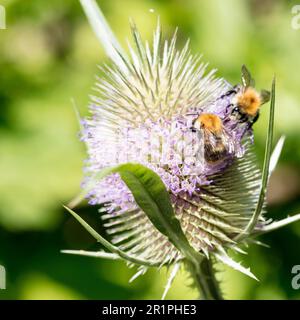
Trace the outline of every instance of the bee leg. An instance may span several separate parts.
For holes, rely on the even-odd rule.
[[[225,112],[228,113],[229,108],[230,108],[234,105],[232,103],[228,105],[227,104]]]
[[[224,94],[220,96],[222,97],[220,97],[221,99],[225,97],[229,96],[233,94],[236,94],[238,92],[234,89],[232,89],[228,91]]]
[[[257,120],[258,120],[259,116],[259,111],[255,116],[251,122],[249,126],[250,129]]]
[[[252,124],[256,122],[258,119],[260,115],[259,112],[258,112],[254,118],[252,122]]]
[[[248,118],[246,114],[242,113],[239,114],[241,115],[239,121],[240,123],[244,123],[248,121]]]

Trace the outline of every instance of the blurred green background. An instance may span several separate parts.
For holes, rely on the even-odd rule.
[[[78,141],[78,124],[72,107],[71,98],[75,101],[82,115],[87,114],[88,95],[99,71],[96,65],[107,61],[104,53],[89,25],[77,0],[54,0],[50,1],[34,0],[0,1],[6,7],[7,21],[7,30],[0,30],[0,214],[0,263],[7,269],[7,290],[0,290],[0,299],[133,299],[160,298],[166,279],[166,271],[157,272],[152,270],[131,284],[127,283],[134,271],[121,262],[113,262],[61,254],[60,249],[97,249],[95,242],[62,208],[79,190],[86,148]],[[110,24],[123,45],[130,36],[128,18],[132,17],[136,22],[143,36],[150,39],[159,14],[165,37],[170,36],[175,28],[179,26],[179,46],[190,37],[192,51],[203,53],[210,66],[218,68],[220,74],[233,83],[239,82],[240,66],[244,63],[249,67],[257,81],[258,87],[269,88],[274,72],[277,77],[276,139],[283,133],[287,138],[279,166],[271,181],[268,196],[269,201],[268,216],[277,219],[300,211],[300,60],[300,30],[293,30],[291,26],[291,9],[298,1],[254,0],[250,1],[228,0],[101,0],[100,4]],[[247,256],[235,256],[245,265],[249,266],[261,282],[257,282],[219,265],[225,297],[233,299],[300,299],[300,290],[293,290],[291,286],[291,270],[293,265],[300,264],[300,222],[266,236],[261,240],[272,247],[268,248],[252,245]],[[197,293],[188,287],[190,281],[185,273],[181,272],[167,298],[197,298]],[[267,119],[267,106],[255,127],[257,156],[262,160]],[[100,220],[95,208],[83,207],[78,210],[94,227],[99,227]]]

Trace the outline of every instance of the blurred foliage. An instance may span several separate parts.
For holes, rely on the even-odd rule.
[[[106,57],[89,26],[77,0],[28,1],[20,0],[1,1],[7,11],[7,30],[0,30],[0,107],[0,263],[7,268],[7,290],[0,291],[0,297],[8,299],[131,299],[160,298],[166,278],[166,270],[157,273],[152,270],[129,285],[128,281],[135,272],[122,263],[60,254],[60,249],[98,249],[97,245],[62,209],[61,203],[66,203],[78,192],[81,179],[85,150],[77,138],[78,124],[70,102],[73,98],[82,115],[87,114],[88,96],[94,81],[94,75],[100,73],[96,65],[106,62]],[[287,138],[280,164],[270,183],[268,216],[276,219],[300,211],[300,125],[300,85],[299,68],[300,32],[291,28],[291,9],[296,1],[253,0],[249,1],[229,0],[101,0],[101,6],[122,44],[126,44],[126,40],[130,35],[128,18],[132,17],[136,22],[143,36],[150,39],[159,14],[165,37],[169,37],[178,25],[180,46],[190,37],[192,51],[203,53],[210,66],[219,68],[219,74],[234,83],[239,81],[240,67],[244,62],[255,76],[259,87],[269,88],[274,72],[277,77],[276,139],[283,133]],[[227,298],[240,299],[300,299],[300,291],[291,289],[291,267],[300,263],[299,248],[300,228],[299,223],[266,236],[261,240],[270,245],[270,249],[254,245],[250,247],[248,255],[236,257],[248,265],[261,281],[256,282],[222,266],[218,266]],[[181,272],[167,298],[195,298],[197,293],[188,287],[189,281],[185,273]],[[258,158],[262,159],[267,116],[267,111],[263,110],[261,118],[255,126],[256,142]],[[96,208],[82,207],[80,211],[94,226],[99,228],[100,222]]]

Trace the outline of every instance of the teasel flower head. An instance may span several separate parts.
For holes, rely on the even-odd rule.
[[[152,44],[143,42],[137,29],[132,22],[133,45],[128,45],[129,56],[124,52],[114,37],[102,14],[93,1],[81,0],[83,6],[91,23],[111,58],[111,64],[102,67],[102,76],[98,78],[95,87],[95,94],[91,97],[90,116],[83,120],[81,136],[87,147],[88,157],[85,168],[85,179],[82,186],[91,205],[101,205],[100,214],[110,242],[97,234],[96,238],[113,253],[101,252],[93,254],[99,256],[125,259],[131,265],[140,265],[137,275],[144,273],[149,266],[175,265],[169,285],[181,262],[188,262],[197,283],[204,290],[204,264],[220,261],[254,278],[250,270],[231,259],[227,253],[228,249],[242,251],[241,245],[251,241],[257,235],[290,222],[291,218],[281,222],[272,223],[264,218],[266,183],[277,162],[284,140],[280,140],[270,161],[274,108],[275,82],[273,83],[269,130],[263,171],[259,170],[252,150],[253,138],[252,126],[254,117],[241,112],[236,116],[238,95],[251,89],[244,98],[256,102],[258,107],[267,100],[265,90],[260,95],[255,91],[252,77],[246,68],[242,67],[242,82],[237,86],[233,86],[223,79],[216,77],[216,70],[210,70],[201,57],[190,52],[189,43],[179,50],[176,45],[176,32],[170,40],[163,41],[159,22],[154,34]],[[216,298],[212,293],[206,292],[208,298]],[[74,216],[84,223],[70,208],[69,210]],[[89,227],[89,231],[95,235],[95,231]]]

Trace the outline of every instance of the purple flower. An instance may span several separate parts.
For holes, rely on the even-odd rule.
[[[264,219],[265,193],[269,177],[275,168],[285,139],[280,139],[271,156],[275,98],[275,79],[272,86],[269,124],[263,171],[258,170],[252,149],[253,135],[252,125],[258,118],[260,105],[269,100],[270,92],[263,90],[259,93],[254,89],[254,82],[248,70],[243,65],[241,84],[233,86],[224,80],[215,76],[215,70],[209,71],[200,57],[190,54],[188,42],[181,51],[176,49],[176,32],[171,41],[162,42],[159,23],[151,46],[143,43],[136,28],[132,26],[135,50],[129,45],[130,58],[121,48],[96,4],[94,0],[80,0],[96,33],[112,61],[111,66],[104,66],[104,76],[95,83],[99,95],[91,97],[90,116],[81,122],[83,127],[81,138],[87,145],[88,157],[84,171],[85,177],[82,186],[90,203],[101,205],[100,213],[111,242],[99,235],[71,209],[66,208],[89,232],[111,252],[64,251],[70,253],[114,259],[123,259],[131,265],[139,265],[138,272],[132,279],[145,272],[149,266],[159,266],[175,264],[163,296],[164,298],[181,264],[186,263],[197,287],[207,299],[221,299],[212,264],[216,259],[255,279],[251,272],[230,258],[227,253],[228,248],[241,252],[241,245],[255,241],[253,237],[271,231],[300,219],[299,214],[274,223]],[[137,204],[133,195],[119,175],[115,173],[98,180],[97,175],[107,168],[128,162],[139,163],[156,172],[166,187],[174,210],[169,206],[166,215],[158,209],[161,220],[156,221],[143,211]],[[156,183],[165,191],[156,174]],[[158,225],[162,220],[168,226],[163,228]],[[176,227],[171,224],[166,223],[166,218],[170,218]]]
[[[196,250],[208,256],[210,251],[219,250],[226,246],[234,247],[234,237],[242,231],[249,219],[248,212],[252,211],[258,196],[259,172],[250,160],[247,172],[243,172],[243,166],[240,161],[249,148],[249,138],[253,133],[247,123],[242,123],[230,117],[232,96],[227,93],[234,89],[229,83],[220,78],[215,78],[215,70],[207,71],[207,64],[203,63],[199,57],[191,55],[188,44],[181,50],[176,50],[176,35],[162,46],[159,25],[155,35],[152,49],[138,41],[135,50],[129,47],[131,59],[127,61],[125,71],[115,64],[104,68],[106,75],[95,83],[100,95],[92,97],[90,108],[91,116],[85,120],[82,138],[87,146],[89,158],[87,163],[85,185],[94,179],[94,174],[103,168],[129,162],[140,163],[156,172],[161,178],[170,194],[172,203],[183,230]],[[138,207],[131,193],[119,176],[115,174],[95,183],[88,195],[90,204],[103,204],[107,212],[103,217],[107,231],[112,237],[113,243],[120,245],[124,250],[147,259],[153,259],[163,264],[180,258],[180,254],[167,239],[156,230],[147,217]],[[205,155],[207,144],[203,130],[194,128],[195,119],[204,114],[216,116],[222,123],[222,144],[227,147],[218,161],[207,161]],[[230,179],[238,180],[239,184],[238,196],[234,198]],[[212,134],[213,143],[218,144],[219,138]],[[225,178],[233,169],[237,171],[228,179]],[[133,29],[134,38],[139,38],[137,31]],[[251,176],[246,176],[251,169]],[[217,144],[211,147],[217,149]]]

